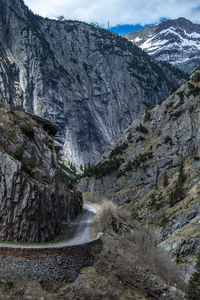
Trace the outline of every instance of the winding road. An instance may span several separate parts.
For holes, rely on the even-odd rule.
[[[61,248],[67,246],[73,246],[88,243],[99,238],[102,234],[103,233],[98,233],[97,237],[93,238],[91,234],[91,227],[93,223],[93,220],[96,214],[96,208],[90,204],[84,204],[84,208],[83,213],[80,220],[77,222],[73,222],[71,223],[71,227],[73,232],[71,236],[66,241],[58,242],[55,241],[55,243],[40,245],[33,245],[13,243],[5,243],[1,242],[0,247],[17,248],[40,248],[38,249],[45,248]]]

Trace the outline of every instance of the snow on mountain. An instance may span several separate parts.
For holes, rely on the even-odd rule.
[[[181,69],[188,73],[192,73],[195,68],[200,64],[200,25],[194,24],[188,20],[184,18],[180,18],[173,20],[168,20],[154,26],[149,26],[143,29],[144,30],[134,31],[128,34],[122,35],[145,51],[150,55],[154,56],[157,60],[166,61],[172,64],[177,66]]]

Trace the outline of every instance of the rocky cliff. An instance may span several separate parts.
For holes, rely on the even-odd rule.
[[[66,181],[59,173],[57,166],[57,156],[53,139],[48,133],[55,133],[55,127],[44,120],[38,119],[27,114],[23,111],[9,106],[1,105],[0,108],[0,240],[7,240],[32,242],[47,241],[52,240],[63,231],[63,223],[68,223],[82,210],[82,198],[80,193],[69,189]]]
[[[93,167],[86,169],[85,175],[91,177],[83,179],[80,184],[81,189],[92,193],[97,198],[104,195],[132,211],[132,217],[144,224],[155,224],[161,235],[161,245],[173,254],[178,263],[188,270],[186,274],[187,279],[192,269],[194,258],[200,249],[200,205],[199,201],[200,187],[200,98],[200,69],[198,69],[185,84],[178,89],[168,98],[151,110],[147,110],[145,114],[135,120],[124,133],[119,142],[103,161]]]
[[[177,19],[164,21],[159,24],[153,26],[149,26],[141,30],[122,35],[145,51],[159,61],[165,61],[170,63],[178,67],[186,72],[190,74],[196,69],[200,63],[200,57],[199,53],[200,47],[200,24],[194,24],[190,21],[184,18],[179,18]]]
[[[45,19],[35,15],[25,6],[22,0],[0,0],[0,102],[22,107],[28,112],[48,119],[57,124],[58,132],[56,139],[63,148],[64,158],[79,164],[95,161],[100,158],[104,148],[113,144],[136,116],[140,115],[149,106],[168,95],[171,88],[184,77],[182,73],[166,65],[158,64],[136,46],[124,39],[112,33],[85,23],[74,21],[60,21]]]

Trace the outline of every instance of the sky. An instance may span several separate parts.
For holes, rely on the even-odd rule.
[[[109,20],[109,27],[118,27],[118,25],[136,25],[138,29],[148,24],[155,24],[164,19],[172,19],[180,17],[184,17],[195,23],[200,23],[200,0],[24,0],[25,4],[34,12],[45,17],[50,17],[63,15],[66,19],[79,20],[91,23],[97,23],[101,26],[107,28]],[[123,31],[128,31],[124,27]]]

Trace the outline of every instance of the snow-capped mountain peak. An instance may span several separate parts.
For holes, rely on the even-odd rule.
[[[148,53],[150,55],[154,56],[157,60],[166,61],[173,64],[177,66],[183,70],[190,73],[200,64],[200,25],[194,24],[188,20],[184,18],[180,18],[173,20],[168,20],[154,26],[149,26],[142,30],[138,31],[134,31],[123,36],[128,39]]]

